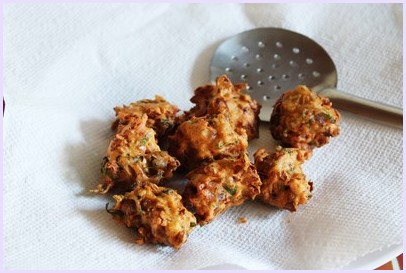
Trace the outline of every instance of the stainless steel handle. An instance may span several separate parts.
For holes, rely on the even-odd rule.
[[[389,105],[377,103],[372,101],[338,91],[332,88],[326,88],[319,92],[319,94],[328,98],[332,101],[334,107],[340,109],[348,111],[367,118],[371,120],[398,128],[403,129],[403,111],[401,108],[395,107]]]

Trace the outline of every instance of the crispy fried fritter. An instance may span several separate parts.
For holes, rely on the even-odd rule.
[[[320,147],[329,142],[329,138],[337,136],[340,131],[339,127],[340,115],[332,106],[332,104],[327,98],[321,97],[303,85],[298,85],[296,89],[285,92],[275,104],[271,117],[271,125],[270,127],[272,135],[276,140],[280,140],[284,146],[306,149],[312,149],[315,147]]]
[[[300,204],[306,204],[311,197],[312,186],[312,182],[307,180],[301,166],[303,162],[311,156],[311,152],[307,150],[303,150],[295,148],[283,148],[279,146],[275,153],[269,153],[264,150],[266,149],[260,149],[254,153],[255,165],[262,182],[261,192],[258,198],[263,201],[263,202],[279,208],[295,211]]]
[[[250,161],[246,154],[242,154],[239,158],[226,158],[214,161],[206,165],[204,165],[188,173],[187,177],[189,181],[186,187],[183,195],[186,206],[195,212],[199,224],[203,225],[213,221],[219,215],[232,206],[236,206],[241,205],[246,199],[254,199],[260,192],[261,181],[254,166]]]
[[[119,125],[117,129],[117,133],[114,138],[110,143],[107,154],[103,161],[102,170],[104,177],[103,181],[92,192],[104,194],[114,187],[120,192],[128,191],[142,183],[149,182],[157,184],[164,179],[169,179],[180,163],[166,152],[160,150],[155,138],[155,131],[147,126],[148,117],[145,113],[141,118],[130,118],[125,125]]]
[[[188,236],[196,224],[196,217],[184,207],[181,201],[182,198],[175,190],[155,185],[155,184],[148,183],[138,187],[132,191],[122,195],[114,195],[113,197],[116,201],[114,208],[107,211],[113,215],[114,219],[130,228],[136,228],[138,234],[137,243],[142,244],[147,242],[155,244],[164,244],[179,249],[182,244],[186,242]]]
[[[224,114],[229,118],[232,125],[237,132],[240,133],[242,129],[245,129],[247,134],[248,140],[259,137],[259,114],[261,105],[247,94],[240,93],[241,91],[247,88],[247,84],[237,84],[233,85],[226,75],[224,75],[217,78],[215,85],[207,85],[196,88],[194,96],[190,100],[197,105],[180,117],[180,121],[184,121],[189,119],[194,116],[198,117],[207,115],[208,114]]]
[[[163,136],[166,132],[174,126],[176,113],[179,111],[178,107],[167,102],[163,97],[159,96],[155,96],[155,99],[153,100],[146,99],[131,103],[127,106],[117,107],[114,108],[116,115],[116,120],[112,126],[114,130],[120,125],[126,125],[133,117],[141,118],[144,113],[148,116],[147,126],[154,129],[158,137]]]
[[[226,117],[222,114],[214,115],[200,117],[194,117],[182,123],[177,129],[174,135],[169,136],[169,146],[168,150],[170,154],[178,159],[186,170],[191,170],[199,166],[204,162],[209,162],[226,157],[238,157],[245,152],[248,145],[245,131],[240,135],[236,133]]]

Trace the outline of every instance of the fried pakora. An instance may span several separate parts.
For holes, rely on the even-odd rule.
[[[271,123],[270,128],[272,135],[276,140],[280,140],[283,146],[306,149],[312,150],[315,147],[320,147],[328,143],[330,137],[334,137],[338,135],[340,131],[339,127],[340,115],[333,107],[328,98],[319,96],[314,92],[305,86],[299,85],[293,90],[288,91],[283,94],[275,104],[271,117]]]
[[[261,105],[247,94],[243,94],[241,91],[247,88],[247,84],[243,83],[233,85],[227,76],[223,75],[216,79],[216,85],[207,85],[199,87],[194,91],[194,95],[191,99],[192,103],[196,104],[192,109],[179,118],[179,123],[189,119],[194,116],[199,117],[207,115],[220,114],[226,115],[230,119],[230,123],[239,134],[244,128],[248,138],[248,140],[259,137],[259,114]]]
[[[178,111],[179,111],[178,107],[167,102],[163,97],[159,96],[155,96],[155,99],[153,100],[146,99],[131,103],[127,106],[117,107],[114,108],[116,115],[116,119],[112,126],[113,129],[115,129],[120,125],[124,125],[128,123],[133,117],[141,118],[144,113],[148,116],[147,126],[155,130],[158,137],[162,136],[170,129],[174,126],[175,121],[175,117]]]
[[[311,157],[311,152],[307,150],[303,150],[296,148],[283,148],[279,146],[274,153],[269,153],[264,149],[260,149],[254,153],[255,165],[262,182],[261,192],[258,198],[264,202],[271,205],[282,209],[286,209],[295,212],[299,204],[306,204],[311,197],[311,193],[313,189],[313,183],[307,180],[302,168],[302,163]]]
[[[239,158],[226,158],[214,161],[206,165],[200,166],[187,174],[188,183],[183,194],[185,206],[195,213],[197,219],[199,224],[203,225],[213,221],[219,215],[232,206],[236,206],[241,205],[246,199],[254,199],[260,192],[261,181],[255,168],[246,154],[242,154]]]
[[[180,163],[165,151],[161,151],[155,138],[155,131],[147,125],[148,117],[145,113],[141,118],[131,118],[124,124],[120,124],[117,129],[117,133],[110,143],[107,154],[103,161],[102,170],[104,177],[103,181],[92,192],[104,194],[111,190],[114,186],[120,192],[124,192],[132,189],[142,183],[148,182],[158,184],[161,180],[170,178]]]
[[[187,170],[191,170],[199,166],[204,162],[210,162],[214,160],[229,157],[238,157],[245,152],[248,145],[245,130],[241,135],[236,133],[229,121],[222,113],[217,115],[211,115],[200,117],[193,117],[179,125],[173,136],[169,136],[169,143],[168,152],[179,160],[183,168]]]
[[[188,236],[192,230],[197,224],[196,219],[193,214],[184,207],[181,201],[182,197],[175,190],[155,185],[156,184],[146,183],[129,192],[124,195],[114,195],[113,198],[117,201],[113,209],[107,209],[110,214],[112,214],[114,219],[130,228],[135,228],[137,232],[137,236],[136,243],[141,244],[145,243],[162,244],[168,245],[178,249],[186,242]]]

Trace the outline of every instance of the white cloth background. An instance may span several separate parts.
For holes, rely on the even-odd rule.
[[[255,202],[249,202],[240,207],[231,209],[211,224],[195,230],[185,245],[178,251],[162,246],[136,245],[131,231],[113,221],[104,209],[105,202],[113,202],[107,197],[96,197],[84,193],[101,179],[100,164],[112,135],[109,127],[114,117],[113,107],[160,94],[185,110],[192,105],[189,101],[195,87],[208,82],[208,67],[216,46],[225,39],[240,32],[258,27],[281,27],[302,33],[317,41],[328,51],[338,68],[339,89],[365,98],[402,107],[402,18],[403,10],[401,4],[199,4],[6,4],[4,9],[4,95],[6,102],[4,121],[4,208],[3,231],[5,269],[189,269],[209,267],[219,264],[231,264],[250,269],[335,269],[343,267],[369,253],[402,243],[402,131],[370,122],[342,111],[342,133],[327,146],[317,150],[311,160],[305,164],[307,176],[314,181],[314,197],[296,213],[277,210]],[[267,128],[261,131],[261,139],[252,142],[251,149],[264,145],[272,148],[273,142]],[[247,224],[238,224],[240,215],[249,219]]]

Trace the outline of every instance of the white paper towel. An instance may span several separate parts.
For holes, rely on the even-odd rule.
[[[402,4],[116,4],[7,4],[4,8],[4,94],[6,102],[4,121],[4,208],[3,231],[5,269],[186,269],[209,268],[219,264],[232,264],[234,268],[263,269],[338,269],[369,253],[402,243],[402,132],[342,112],[342,133],[328,145],[315,151],[314,156],[305,165],[306,174],[314,183],[314,196],[308,205],[300,207],[296,213],[278,210],[256,202],[250,202],[228,211],[211,224],[195,230],[185,245],[178,251],[162,246],[136,245],[131,231],[115,223],[105,211],[103,206],[112,199],[85,194],[101,179],[100,164],[112,135],[109,128],[114,116],[113,107],[160,94],[183,109],[187,109],[192,105],[189,101],[195,87],[208,82],[208,66],[216,47],[224,39],[240,32],[258,27],[283,27],[306,35],[320,43],[332,57],[338,69],[339,88],[349,93],[402,107]],[[272,149],[273,143],[269,132],[265,126],[261,131],[261,139],[251,142],[251,150],[263,145]],[[237,222],[241,215],[249,220],[245,225]]]

